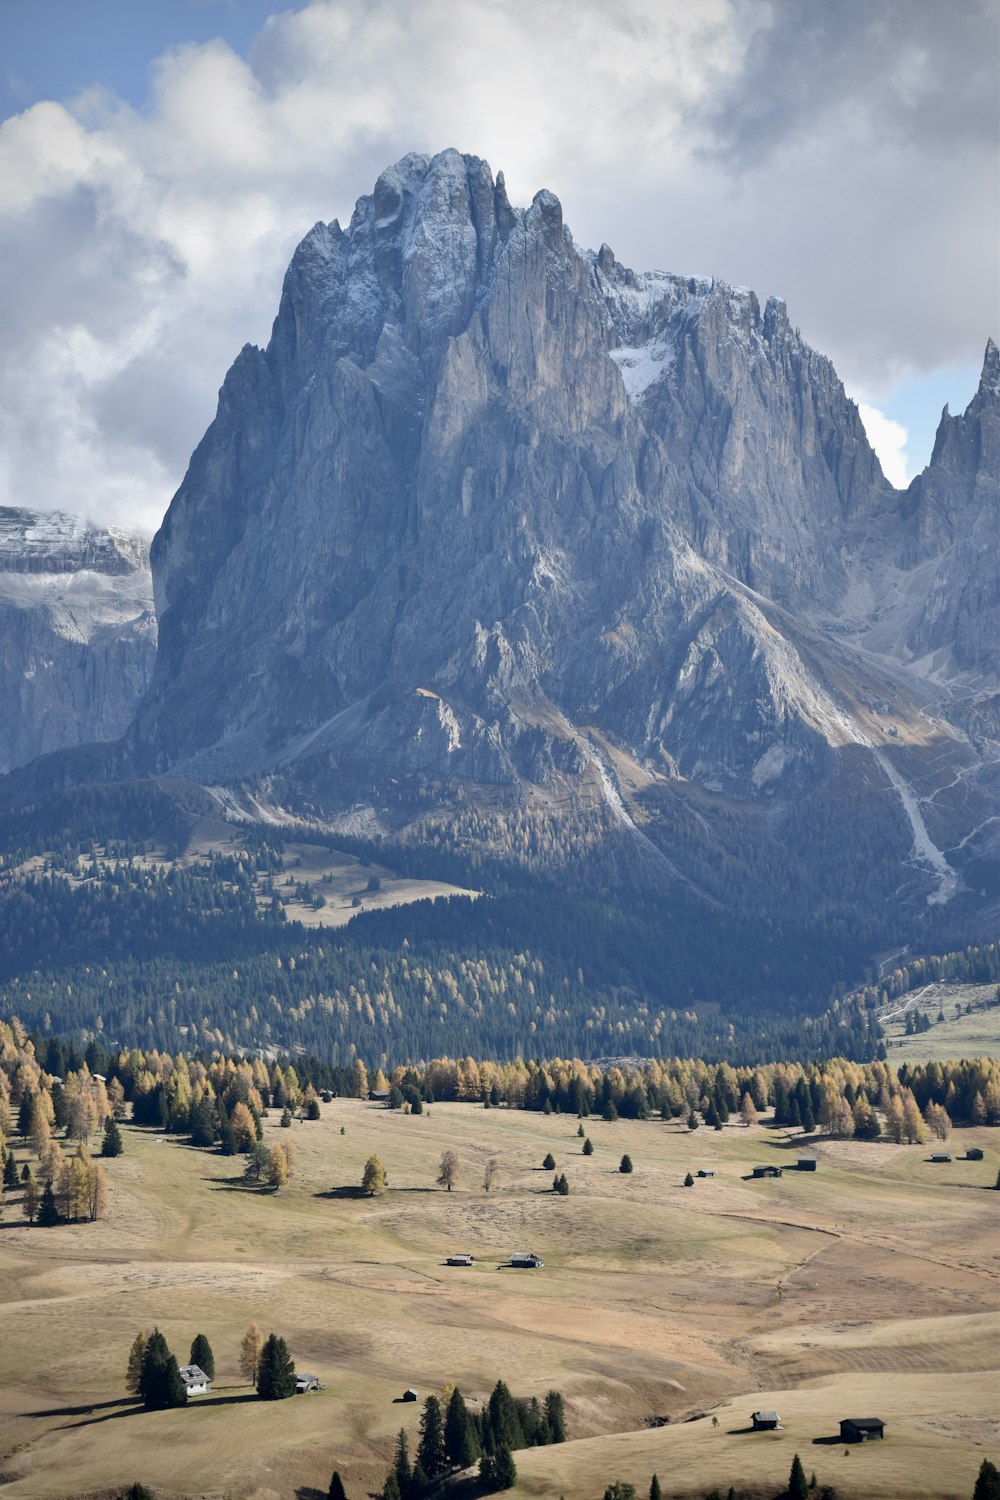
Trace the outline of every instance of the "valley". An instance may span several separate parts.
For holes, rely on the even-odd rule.
[[[79,1495],[98,1497],[139,1478],[162,1496],[265,1500],[321,1496],[336,1467],[352,1500],[380,1490],[400,1425],[415,1439],[419,1406],[396,1404],[408,1384],[424,1396],[457,1381],[467,1398],[482,1398],[500,1377],[519,1395],[565,1393],[569,1442],[516,1454],[519,1495],[595,1497],[616,1477],[646,1490],[654,1470],[670,1497],[701,1496],[712,1484],[770,1496],[785,1482],[793,1452],[844,1500],[897,1500],[899,1494],[968,1500],[980,1461],[999,1447],[997,1259],[997,1131],[965,1128],[952,1134],[950,1165],[930,1164],[928,1147],[811,1138],[817,1172],[793,1170],[801,1133],[769,1123],[691,1131],[681,1122],[587,1119],[594,1155],[582,1156],[575,1117],[438,1102],[417,1117],[355,1099],[334,1099],[318,1119],[280,1130],[275,1109],[265,1122],[265,1143],[291,1138],[299,1150],[295,1178],[276,1194],[242,1188],[239,1161],[127,1124],[124,1155],[106,1164],[111,1187],[109,1218],[93,1224],[27,1228],[10,1193],[0,1226],[0,1473],[10,1500],[64,1496],[69,1473]],[[136,1330],[156,1324],[179,1355],[203,1331],[216,1351],[214,1391],[180,1411],[142,1412],[125,1396],[125,1359]],[[284,1335],[299,1369],[317,1372],[326,1389],[272,1405],[255,1400],[237,1372],[238,1342],[251,1319]],[[847,1448],[836,1440],[841,1417],[877,1414],[888,1424],[885,1442]],[[390,1186],[380,1198],[360,1195],[361,1167],[373,1151],[385,1162]],[[455,1191],[435,1187],[440,1156],[450,1148],[460,1158]],[[571,1185],[568,1198],[555,1196],[541,1160],[550,1151]],[[520,1273],[503,1266],[514,1249],[540,1252],[544,1268]],[[777,1409],[779,1432],[749,1433],[752,1410]],[[775,1181],[748,1176],[759,1161],[793,1168]],[[469,1269],[441,1264],[457,1249],[476,1256]],[[497,1186],[482,1190],[484,1165],[497,1157]],[[971,1144],[984,1148],[983,1161],[961,1160]],[[627,1177],[617,1170],[624,1151],[636,1167]],[[700,1167],[716,1175],[682,1185]]]

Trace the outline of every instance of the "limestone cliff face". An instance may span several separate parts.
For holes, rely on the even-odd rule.
[[[0,772],[25,764],[39,755],[94,740],[114,740],[124,733],[151,678],[156,643],[148,549],[141,539],[95,527],[74,517],[0,507],[0,765]]]
[[[152,684],[128,736],[133,766],[225,781],[278,773],[321,807],[439,799],[501,788],[557,800],[586,791],[628,817],[608,747],[642,776],[751,801],[792,796],[823,781],[847,746],[905,810],[917,849],[939,851],[893,758],[919,779],[923,762],[975,772],[977,750],[916,658],[942,649],[956,671],[971,663],[996,686],[996,351],[990,347],[982,391],[965,417],[945,420],[931,467],[904,497],[889,487],[832,365],[803,342],[780,304],[713,282],[624,269],[606,246],[595,254],[578,249],[550,192],[515,210],[483,161],[454,152],[408,157],[384,173],[347,226],[317,224],[294,254],[268,348],[244,348],[224,381],[218,410],[151,549],[161,643]]]
[[[202,774],[233,775],[326,755],[331,775],[352,782],[382,774],[540,781],[573,758],[574,726],[597,725],[664,766],[696,765],[709,783],[753,792],[761,759],[799,775],[829,737],[792,640],[767,623],[741,584],[787,606],[837,597],[848,529],[888,492],[856,414],[829,364],[804,346],[780,307],[715,284],[625,271],[606,248],[594,257],[577,249],[551,193],[516,211],[483,162],[450,152],[399,162],[358,205],[348,229],[318,224],[295,252],[268,350],[244,349],[226,379],[216,417],[152,547],[161,647],[153,686],[132,739],[148,765],[188,763]],[[538,716],[563,727],[539,739]],[[692,680],[701,682],[699,711],[689,707]]]

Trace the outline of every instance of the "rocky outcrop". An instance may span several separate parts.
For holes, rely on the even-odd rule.
[[[148,549],[143,540],[62,514],[0,507],[0,703],[0,770],[7,771],[42,754],[94,740],[114,740],[124,733],[151,678],[156,643]]]

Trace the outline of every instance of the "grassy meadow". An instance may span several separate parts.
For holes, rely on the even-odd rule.
[[[106,1164],[112,1192],[107,1220],[43,1230],[23,1224],[18,1193],[8,1193],[0,1226],[0,1493],[5,1497],[110,1496],[138,1478],[165,1500],[204,1495],[232,1500],[320,1500],[336,1467],[352,1500],[380,1490],[400,1425],[416,1440],[419,1407],[396,1401],[409,1384],[423,1396],[455,1381],[468,1397],[483,1397],[501,1376],[518,1395],[564,1392],[570,1442],[518,1454],[518,1495],[599,1499],[611,1479],[630,1479],[644,1496],[654,1469],[667,1496],[700,1495],[714,1484],[779,1491],[797,1450],[808,1472],[855,1500],[970,1496],[981,1460],[1000,1451],[998,1300],[1000,1131],[955,1131],[950,1165],[931,1165],[928,1147],[816,1140],[817,1174],[793,1170],[800,1132],[731,1124],[720,1132],[652,1121],[584,1122],[596,1152],[585,1158],[575,1118],[444,1103],[412,1117],[364,1101],[334,1100],[320,1119],[282,1131],[272,1110],[265,1139],[294,1139],[299,1151],[296,1179],[275,1195],[241,1187],[241,1161],[126,1125],[125,1155]],[[196,1332],[209,1336],[218,1369],[212,1393],[181,1410],[147,1414],[124,1394],[126,1354],[137,1329],[159,1326],[183,1364]],[[238,1341],[252,1319],[286,1337],[297,1367],[317,1373],[327,1389],[279,1403],[259,1403],[238,1375]],[[837,1437],[840,1417],[872,1415],[887,1421],[887,1441],[846,1450]],[[380,1198],[360,1197],[361,1168],[373,1151],[386,1163],[390,1189]],[[463,1175],[451,1194],[434,1184],[444,1149],[457,1151]],[[747,1432],[754,1408],[777,1408],[784,1428],[775,1434]],[[518,1248],[540,1252],[545,1269],[519,1272],[502,1264]],[[549,1151],[570,1182],[569,1197],[555,1196],[542,1160]],[[756,1161],[792,1167],[779,1181],[747,1179]],[[477,1258],[470,1269],[445,1267],[445,1255],[463,1249]],[[481,1181],[490,1156],[499,1160],[498,1185],[487,1195]],[[685,1189],[684,1174],[702,1166],[718,1173]],[[983,1162],[960,1160],[968,1144],[984,1147]],[[636,1165],[630,1176],[616,1170],[625,1151]]]

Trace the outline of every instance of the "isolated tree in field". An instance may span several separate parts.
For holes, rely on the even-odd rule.
[[[651,1479],[649,1494],[649,1500],[662,1500],[662,1490],[657,1475],[654,1473]]]
[[[808,1500],[808,1484],[799,1455],[794,1454],[789,1477],[787,1493],[791,1500]]]
[[[594,1152],[594,1147],[592,1142],[588,1136],[584,1141],[582,1152],[585,1156],[591,1156]]]
[[[362,1182],[362,1190],[373,1196],[380,1195],[386,1190],[387,1182],[386,1169],[377,1155],[372,1155],[367,1161],[364,1168]]]
[[[694,1184],[694,1179],[690,1171],[688,1171],[685,1176],[683,1185],[686,1187],[692,1187]]]
[[[38,1204],[37,1221],[41,1227],[51,1227],[57,1225],[59,1221],[59,1215],[52,1180],[47,1179]]]
[[[565,1174],[557,1174],[553,1181],[553,1191],[558,1195],[563,1196],[567,1196],[570,1192],[568,1181]]]
[[[451,1394],[445,1415],[444,1430],[444,1446],[447,1460],[459,1468],[464,1469],[475,1463],[480,1454],[480,1447],[470,1415],[460,1390],[456,1387]]]
[[[143,1359],[147,1338],[145,1330],[140,1330],[129,1349],[126,1374],[126,1389],[130,1394],[138,1395],[140,1391]]]
[[[192,1342],[189,1359],[189,1363],[196,1365],[203,1370],[210,1380],[215,1380],[215,1368],[214,1355],[206,1335],[199,1333]]]
[[[740,1105],[740,1116],[743,1123],[747,1128],[755,1124],[758,1116],[756,1107],[749,1093],[744,1093]]]
[[[446,1187],[449,1193],[458,1182],[460,1166],[457,1155],[452,1149],[446,1149],[442,1155],[440,1162],[437,1183],[440,1186]]]
[[[262,1332],[256,1322],[252,1322],[241,1341],[239,1357],[240,1370],[247,1384],[256,1385],[263,1342]]]
[[[333,1472],[328,1490],[327,1500],[347,1500],[346,1494],[342,1480],[338,1470]]]
[[[121,1132],[117,1122],[112,1115],[105,1123],[104,1133],[101,1150],[102,1157],[108,1158],[120,1156],[123,1151],[123,1142]]]
[[[548,1170],[554,1170],[556,1165],[555,1159],[551,1152],[546,1154],[542,1164],[543,1169]]]
[[[983,1459],[979,1472],[973,1494],[972,1500],[1000,1500],[1000,1471],[989,1459]]]
[[[582,1121],[578,1124],[577,1133],[577,1138],[584,1138],[585,1133]]]
[[[499,1168],[499,1162],[497,1157],[493,1156],[488,1161],[484,1170],[483,1187],[488,1193],[495,1184],[498,1176]]]
[[[295,1367],[283,1338],[272,1333],[265,1342],[261,1351],[257,1372],[257,1391],[260,1398],[266,1400],[285,1399],[295,1394]]]
[[[177,1360],[170,1350],[162,1333],[155,1327],[145,1346],[142,1362],[139,1393],[147,1410],[163,1410],[185,1405],[187,1400],[186,1389],[180,1375]]]
[[[154,1500],[152,1492],[143,1484],[139,1482],[134,1482],[127,1490],[123,1492],[122,1500]]]
[[[429,1480],[435,1479],[447,1467],[447,1457],[445,1448],[444,1423],[439,1400],[435,1395],[429,1395],[424,1402],[420,1422],[420,1435],[417,1454],[417,1462],[423,1469]]]
[[[607,1487],[604,1493],[603,1500],[638,1500],[635,1488],[632,1484],[621,1481],[616,1481]]]
[[[632,1160],[628,1154],[624,1154],[621,1159],[619,1166],[619,1172],[623,1174],[631,1174],[634,1170]]]

